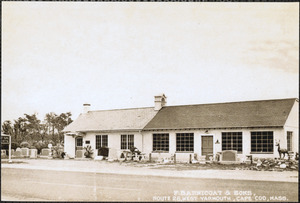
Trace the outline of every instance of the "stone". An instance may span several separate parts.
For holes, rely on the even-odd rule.
[[[14,156],[18,158],[20,158],[22,154],[22,150],[19,148],[17,148],[15,153]]]
[[[29,157],[29,148],[21,148],[21,153],[23,154],[20,154],[24,157]]]
[[[6,158],[6,150],[1,150],[1,158]]]
[[[281,163],[280,168],[285,169],[287,167],[286,164],[282,164]]]
[[[108,159],[117,159],[118,157],[118,150],[114,148],[109,148],[108,157]]]
[[[84,150],[76,150],[76,158],[84,158]]]
[[[94,160],[103,160],[104,157],[102,156],[95,156]]]
[[[49,156],[51,151],[51,150],[47,148],[43,148],[45,149],[42,149],[41,154],[43,156]]]
[[[231,150],[224,150],[226,151],[222,151],[222,161],[236,161],[237,159],[237,151]]]
[[[251,164],[251,160],[245,160],[245,162],[248,166],[249,165]]]
[[[14,156],[15,150],[13,149],[11,149],[11,156]]]
[[[37,149],[30,149],[30,158],[37,158]]]

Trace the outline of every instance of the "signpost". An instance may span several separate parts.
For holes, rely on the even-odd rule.
[[[10,135],[2,134],[1,135],[1,144],[8,144],[9,146],[9,163],[11,163],[12,162],[11,157],[11,136]]]

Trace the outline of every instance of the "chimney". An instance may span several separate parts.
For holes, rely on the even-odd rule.
[[[90,107],[91,105],[87,103],[84,103],[83,106],[83,114],[88,113],[86,112],[90,111]]]
[[[155,101],[155,105],[154,110],[158,111],[159,110],[164,106],[165,106],[166,102],[166,98],[168,98],[163,94],[159,94],[161,95],[154,96],[155,100],[154,103]]]

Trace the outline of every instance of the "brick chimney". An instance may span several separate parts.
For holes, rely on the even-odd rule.
[[[87,103],[84,103],[83,106],[83,114],[88,113],[89,110],[90,112],[90,107],[91,105]]]
[[[166,102],[166,98],[168,98],[163,94],[159,94],[161,95],[154,96],[155,100],[154,103],[155,101],[155,105],[154,110],[158,111],[159,110],[164,106],[165,106]]]

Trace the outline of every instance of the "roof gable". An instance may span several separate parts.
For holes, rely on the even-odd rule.
[[[76,132],[97,131],[108,131],[129,130],[127,131],[134,130],[142,130],[149,121],[154,117],[157,112],[151,107],[147,108],[122,109],[114,110],[90,111],[87,113],[78,115],[80,116],[63,130],[66,132]]]
[[[200,128],[217,128],[240,127],[257,127],[284,126],[287,118],[296,99],[281,99],[279,100],[269,100],[257,101],[237,102],[227,103],[207,104],[176,106],[167,106],[162,108],[158,113],[146,126],[143,130],[166,129],[177,129]]]

